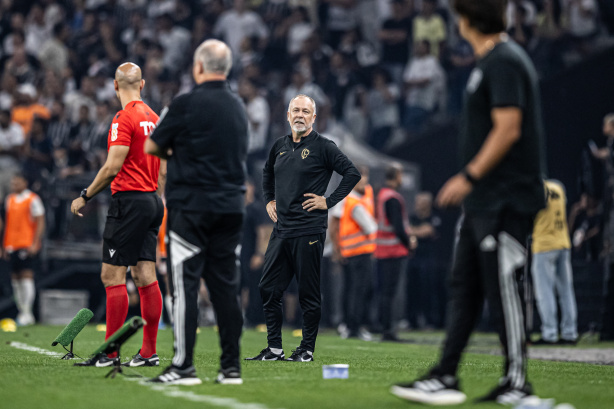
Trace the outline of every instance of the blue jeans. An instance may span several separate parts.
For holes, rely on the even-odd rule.
[[[535,288],[535,295],[538,309],[542,323],[542,338],[547,341],[553,342],[557,341],[558,330],[557,321],[557,311],[555,289],[558,294],[561,313],[561,338],[567,340],[576,340],[578,336],[577,329],[577,310],[573,284],[572,272],[569,249],[562,249],[539,253],[533,255],[532,268],[533,283]]]

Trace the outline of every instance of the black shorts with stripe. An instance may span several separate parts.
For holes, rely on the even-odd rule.
[[[109,208],[103,236],[103,262],[109,264],[117,266],[134,266],[141,260],[156,261],[156,251],[158,231],[164,215],[164,204],[158,195],[154,192],[143,192],[132,191],[128,192],[118,192],[113,195]]]

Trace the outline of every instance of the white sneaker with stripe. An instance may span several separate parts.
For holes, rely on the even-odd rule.
[[[409,401],[422,403],[432,405],[456,405],[466,402],[466,395],[458,389],[458,380],[452,376],[436,376],[432,375],[409,384],[398,384],[391,387],[390,392],[398,397]]]

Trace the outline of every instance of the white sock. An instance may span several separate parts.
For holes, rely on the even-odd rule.
[[[164,300],[165,308],[166,308],[168,312],[168,316],[170,320],[170,323],[173,324],[173,305],[172,296],[170,295],[165,295]]]
[[[23,293],[22,289],[21,280],[15,279],[11,279],[12,288],[13,288],[14,299],[19,313],[22,313],[23,309]]]
[[[311,356],[313,356],[313,352],[311,351],[305,351]]]
[[[35,284],[33,279],[29,278],[21,279],[21,283],[23,294],[23,304],[22,306],[24,314],[31,315],[32,313],[32,309],[34,302],[36,294]]]
[[[279,355],[283,353],[283,349],[274,348],[270,348],[271,352],[272,352],[277,355]]]

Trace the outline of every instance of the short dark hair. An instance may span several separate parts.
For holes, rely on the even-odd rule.
[[[460,15],[468,19],[470,26],[474,28],[483,34],[493,34],[505,31],[506,25],[505,13],[507,8],[507,0],[454,0],[454,9]]]
[[[385,171],[385,180],[388,181],[393,181],[397,179],[398,175],[402,172],[402,168],[400,164],[396,163],[392,163],[394,164],[388,166]]]

